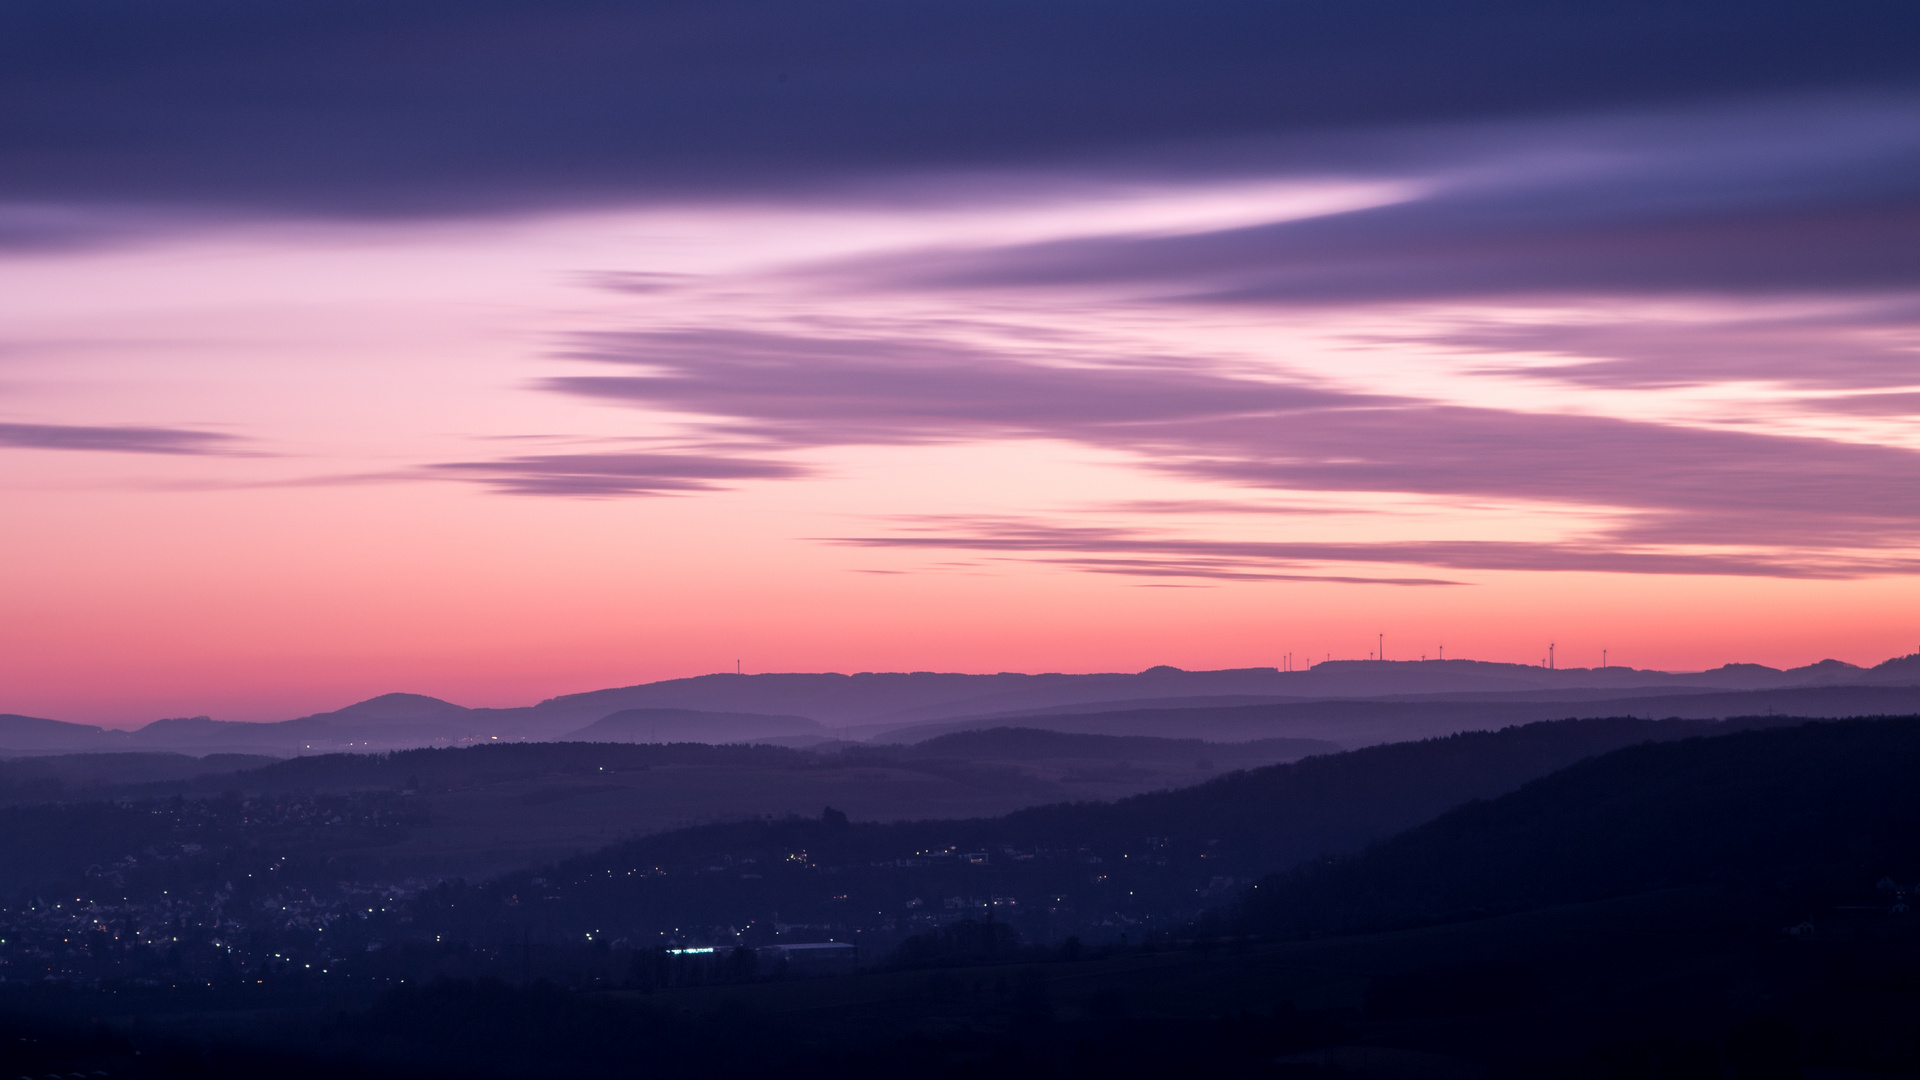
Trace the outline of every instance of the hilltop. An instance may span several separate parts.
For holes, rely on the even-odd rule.
[[[141,749],[285,756],[327,752],[564,739],[685,740],[718,743],[758,739],[917,742],[953,731],[1012,726],[1094,734],[1239,741],[1281,737],[1323,739],[1349,747],[1581,715],[1710,718],[1777,713],[1822,717],[1920,711],[1920,653],[1866,668],[1831,660],[1788,670],[1736,663],[1701,672],[1674,673],[1627,668],[1565,669],[1467,660],[1327,661],[1297,672],[1267,668],[1191,671],[1162,666],[1131,674],[906,673],[709,675],[559,696],[522,708],[470,708],[425,695],[391,692],[335,710],[272,723],[242,723],[199,717],[158,720],[131,731],[17,715],[0,715],[0,756]]]

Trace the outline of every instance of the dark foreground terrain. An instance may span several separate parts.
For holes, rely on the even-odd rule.
[[[21,894],[5,930],[4,1037],[15,1073],[120,1076],[543,1076],[713,1075],[1599,1077],[1848,1077],[1920,1075],[1920,927],[1906,907],[1920,867],[1920,719],[1682,724],[1623,720],[1562,722],[1307,759],[1111,803],[1041,807],[996,818],[885,824],[826,814],[724,823],[658,834],[483,882],[371,886],[340,878],[344,848],[278,851],[330,828],[363,840],[409,827],[409,796],[372,787],[304,797],[305,826],[258,794],[19,808],[9,813],[96,814],[169,857],[95,864]]]

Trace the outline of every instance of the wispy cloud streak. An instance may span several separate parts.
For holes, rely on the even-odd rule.
[[[500,493],[518,495],[588,497],[674,494],[718,489],[730,481],[765,479],[790,479],[806,475],[805,468],[785,462],[710,455],[655,453],[578,453],[518,456],[488,461],[438,463],[429,467],[428,475],[479,482]]]
[[[1534,542],[1470,541],[1328,542],[1221,540],[1160,535],[1136,529],[998,519],[905,520],[896,534],[830,537],[832,543],[857,547],[965,551],[1030,556],[1104,573],[1239,580],[1312,580],[1407,585],[1459,584],[1445,579],[1335,576],[1307,572],[1325,564],[1361,563],[1435,567],[1463,571],[1554,571],[1837,579],[1920,571],[1920,558],[1897,554],[1870,555],[1680,552],[1628,545],[1610,537]]]
[[[240,441],[232,435],[176,428],[129,426],[94,426],[47,424],[0,423],[0,446],[35,449],[169,455],[204,455],[228,453],[238,449]]]
[[[1142,467],[1184,477],[1274,491],[1405,493],[1451,500],[1499,500],[1580,507],[1616,514],[1619,522],[1603,541],[1615,545],[1729,545],[1808,550],[1903,547],[1920,521],[1920,508],[1906,495],[1920,485],[1920,454],[1903,448],[1575,415],[1438,405],[1380,395],[1348,394],[1155,361],[1072,367],[915,341],[789,337],[729,331],[595,336],[581,355],[610,364],[645,367],[647,375],[555,379],[547,385],[567,393],[658,407],[704,417],[725,437],[782,449],[1020,437],[1064,439],[1136,455]],[[1726,572],[1787,572],[1810,563],[1793,558],[1677,558],[1559,553],[1557,565],[1647,569],[1711,564]],[[1408,548],[1390,558],[1455,565],[1452,548]],[[1472,547],[1472,551],[1502,550],[1501,565],[1519,565],[1509,549]],[[1864,572],[1880,563],[1846,562]]]

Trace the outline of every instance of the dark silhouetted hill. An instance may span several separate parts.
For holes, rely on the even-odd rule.
[[[420,694],[386,694],[336,710],[276,723],[236,723],[199,717],[156,721],[131,733],[28,717],[0,717],[0,754],[138,748],[194,753],[253,752],[279,755],[563,739],[616,713],[644,710],[803,718],[826,728],[779,731],[763,737],[911,741],[985,726],[1020,726],[1099,734],[1238,741],[1279,737],[1326,739],[1350,747],[1573,716],[1621,715],[1702,718],[1770,712],[1825,717],[1920,710],[1920,654],[1864,668],[1834,660],[1787,670],[1740,663],[1702,672],[1672,673],[1619,667],[1568,669],[1476,661],[1328,661],[1298,672],[1263,668],[1191,672],[1163,666],[1132,674],[909,673],[710,675],[567,695],[519,708],[469,708]],[[655,737],[741,737],[722,724],[723,736],[663,729]]]
[[[392,790],[418,785],[423,790],[462,788],[547,776],[645,769],[669,765],[725,766],[764,763],[800,764],[806,760],[802,753],[781,747],[710,744],[687,742],[667,745],[598,745],[586,743],[512,743],[453,748],[424,748],[369,754],[340,753],[297,757],[227,775],[207,778],[200,786],[208,790],[234,790],[242,792]]]
[[[1250,928],[1291,935],[1335,933],[1608,899],[1661,888],[1711,884],[1742,891],[1790,896],[1810,910],[1871,893],[1873,883],[1887,877],[1908,886],[1920,879],[1920,802],[1913,783],[1920,771],[1920,717],[1811,724],[1628,747],[1556,772],[1496,799],[1472,802],[1342,862],[1301,868],[1269,879],[1248,895],[1243,917]]]
[[[175,753],[115,751],[71,754],[52,754],[0,760],[0,801],[13,802],[68,800],[95,797],[125,786],[190,780],[208,775],[227,775],[269,764],[276,759],[267,756],[216,754],[198,757]]]
[[[126,744],[125,733],[94,726],[13,714],[0,714],[0,752],[38,752],[52,750],[109,749]]]
[[[863,737],[890,727],[957,718],[1005,718],[1102,703],[1219,703],[1448,694],[1594,690],[1747,691],[1806,685],[1920,683],[1918,656],[1865,669],[1833,660],[1786,671],[1752,664],[1732,664],[1704,672],[1672,673],[1622,667],[1552,670],[1539,666],[1466,660],[1390,661],[1329,661],[1298,672],[1264,668],[1192,672],[1162,665],[1139,673],[1084,674],[830,673],[715,674],[555,697],[525,710],[473,710],[492,719],[550,737],[626,708],[664,708],[806,716],[828,727],[856,728]]]
[[[897,729],[882,737],[889,741],[907,741],[989,726],[1019,726],[1074,733],[1204,739],[1225,742],[1278,737],[1323,739],[1350,748],[1582,716],[1606,716],[1716,720],[1730,717],[1775,715],[1820,718],[1920,713],[1920,686],[1835,685],[1735,692],[1692,691],[1687,693],[1570,701],[1558,693],[1528,691],[1510,695],[1469,694],[1390,699],[1345,699],[1207,708],[1135,709],[1098,713],[1069,713],[952,722]]]
[[[1622,719],[1555,722],[1365,749],[1239,772],[1202,784],[1101,803],[1059,803],[988,818],[877,823],[798,817],[720,823],[642,837],[542,869],[509,876],[455,902],[445,933],[484,937],[526,913],[514,898],[536,890],[560,898],[541,905],[539,923],[551,935],[603,931],[613,936],[653,935],[678,927],[787,922],[845,922],[849,912],[899,912],[910,898],[1049,898],[1039,909],[1010,905],[1006,917],[1042,915],[1051,908],[1137,920],[1191,917],[1225,886],[1311,860],[1353,852],[1471,800],[1495,797],[1583,759],[1627,746],[1738,730],[1737,725]]]
[[[1471,800],[1492,798],[1581,760],[1632,745],[1728,733],[1765,719],[1728,724],[1614,718],[1534,723],[1492,732],[1469,732],[1413,742],[1387,744],[1232,774],[1195,787],[1140,795],[1109,805],[1061,805],[1015,812],[1006,819],[1024,833],[1039,829],[1065,836],[1085,831],[1147,836],[1177,832],[1216,839],[1275,869],[1324,855],[1355,850]]]

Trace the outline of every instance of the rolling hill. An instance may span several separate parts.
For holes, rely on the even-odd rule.
[[[1469,803],[1347,860],[1301,868],[1263,881],[1247,898],[1243,919],[1248,927],[1292,935],[1339,933],[1604,900],[1657,889],[1704,885],[1791,900],[1796,910],[1825,911],[1842,902],[1872,900],[1876,882],[1920,883],[1920,800],[1913,796],[1913,777],[1920,774],[1920,720],[1907,718],[1818,723],[1627,747],[1543,777],[1495,799]]]
[[[908,673],[711,675],[559,696],[522,708],[470,708],[419,694],[389,693],[331,711],[273,723],[242,723],[199,717],[158,720],[131,731],[17,715],[0,716],[0,755],[137,749],[290,755],[567,738],[615,714],[638,710],[784,718],[767,737],[912,742],[957,730],[1015,726],[1097,734],[1238,741],[1279,737],[1324,739],[1350,747],[1565,717],[1618,715],[1703,718],[1780,713],[1826,717],[1920,710],[1920,654],[1864,668],[1831,660],[1787,670],[1737,664],[1689,674],[1619,668],[1552,670],[1535,666],[1474,661],[1328,661],[1299,672],[1262,668],[1191,672],[1163,666],[1132,674],[1000,674]],[[659,737],[740,738],[744,721],[713,722],[707,735],[700,724],[661,727]]]

